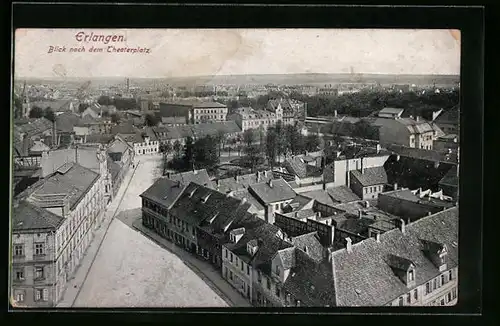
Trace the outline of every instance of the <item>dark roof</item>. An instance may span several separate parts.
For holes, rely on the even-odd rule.
[[[115,135],[109,134],[102,134],[98,133],[100,134],[94,134],[86,135],[85,138],[85,142],[88,143],[96,143],[107,144],[113,140],[114,136]]]
[[[70,133],[74,132],[74,126],[78,125],[79,124],[81,119],[77,114],[70,112],[65,112],[61,114],[56,116],[56,127],[57,131],[62,132]]]
[[[324,248],[320,242],[318,237],[317,232],[313,232],[305,234],[299,235],[291,238],[291,242],[292,242],[294,246],[308,254],[312,259],[318,262],[322,261],[324,257],[323,252]]]
[[[70,209],[73,209],[84,196],[99,177],[99,174],[76,163],[64,163],[62,169],[60,165],[56,172],[43,180],[42,182],[32,194],[31,199],[36,201],[46,195],[56,195],[67,196],[69,200]]]
[[[294,298],[301,301],[301,306],[315,307],[322,306],[336,306],[336,296],[332,270],[332,266],[326,262],[319,263],[315,261],[302,251],[295,248],[295,265],[290,271],[289,275],[284,284],[283,288],[286,292],[291,293]]]
[[[223,132],[226,134],[232,134],[241,132],[241,128],[237,125],[235,121],[222,121],[220,122],[213,122],[198,124],[190,125],[192,132],[194,136],[200,138],[208,136],[216,136],[219,132]]]
[[[262,182],[266,182],[274,178],[272,171],[259,171],[256,173],[246,174],[228,178],[220,179],[216,182],[217,190],[224,193],[248,188],[250,185]]]
[[[152,185],[140,195],[140,196],[151,200],[168,208],[172,205],[184,189],[184,185],[182,185],[178,182],[165,178],[160,178]]]
[[[187,124],[187,118],[184,116],[174,116],[172,117],[161,117],[161,122],[164,124]]]
[[[344,249],[333,252],[332,258],[335,271],[335,282],[338,306],[378,306],[385,305],[393,300],[409,291],[407,287],[394,272],[386,260],[390,254],[412,262],[415,266],[415,274],[416,286],[421,285],[435,277],[441,273],[424,252],[424,247],[421,240],[433,241],[444,244],[448,247],[447,264],[448,269],[458,266],[458,207],[450,209],[425,217],[406,226],[405,234],[401,233],[400,229],[394,229],[381,234],[379,243],[373,238],[369,238],[353,245],[351,254]]]
[[[265,207],[253,196],[249,193],[247,189],[240,189],[242,190],[235,191],[230,194],[230,196],[240,199],[246,199],[248,203],[254,207],[257,211],[261,211],[265,210]]]
[[[269,180],[271,181],[252,185],[249,187],[258,197],[263,203],[267,204],[279,201],[284,201],[289,199],[293,199],[296,195],[295,191],[294,191],[286,181],[280,178],[281,179]]]
[[[412,148],[399,145],[393,144],[387,146],[387,149],[391,151],[395,154],[412,158],[424,160],[454,164],[458,164],[458,156],[456,152],[451,153],[445,152],[441,152],[433,150],[429,150],[416,148]]]
[[[225,228],[231,226],[227,223],[238,215],[247,211],[250,205],[246,203],[242,203],[241,200],[231,197],[204,186],[191,182],[182,192],[171,208],[170,213],[179,218],[192,225],[199,226],[203,224],[210,227],[214,232],[221,231]],[[207,223],[212,219],[212,223]]]
[[[387,184],[388,180],[386,171],[385,171],[384,167],[374,167],[370,168],[365,168],[363,174],[360,170],[350,171],[352,177],[359,181],[360,184],[365,187],[374,185]]]
[[[99,150],[98,148],[87,146],[79,146],[78,149],[72,148],[50,151],[43,155],[41,160],[42,176],[46,176],[54,172],[58,167],[67,162],[76,162],[80,165],[95,172],[99,173],[100,169],[100,164],[98,156]]]
[[[459,178],[457,175],[457,168],[458,168],[455,164],[444,176],[439,182],[439,184],[444,185],[453,186],[458,187],[459,182]]]
[[[55,230],[61,225],[64,220],[65,219],[45,209],[38,207],[27,201],[23,200],[16,207],[16,203],[12,210],[12,231],[14,232],[31,230],[36,229],[50,229]]]
[[[326,190],[330,196],[334,201],[342,203],[346,202],[350,202],[360,200],[360,198],[348,187],[343,185],[341,186],[331,188],[327,188]]]
[[[206,169],[183,172],[175,174],[171,174],[168,178],[174,181],[179,181],[182,185],[187,185],[192,182],[202,186],[206,186],[213,189],[214,187]]]
[[[458,125],[460,120],[459,107],[457,106],[454,107],[445,111],[438,116],[435,120],[436,123],[441,124],[439,123],[444,123],[448,124],[449,123]]]
[[[22,133],[26,135],[26,137],[31,137],[40,133],[42,133],[53,128],[53,123],[49,120],[48,119],[41,117],[43,118],[34,119],[30,119],[28,123],[22,124],[16,124],[14,128],[15,132]]]

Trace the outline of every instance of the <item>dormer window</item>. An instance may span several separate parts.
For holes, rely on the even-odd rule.
[[[205,203],[206,203],[209,197],[210,197],[210,193],[208,194],[202,198],[202,202]]]
[[[408,281],[414,281],[415,279],[415,273],[413,269],[412,269],[408,271]]]

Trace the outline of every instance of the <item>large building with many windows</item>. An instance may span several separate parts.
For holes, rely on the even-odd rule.
[[[91,170],[74,163],[63,163],[54,173],[39,181],[18,196],[14,201],[14,206],[12,212],[12,244],[11,297],[14,305],[36,307],[53,307],[58,303],[64,293],[67,280],[73,276],[94,235],[105,207],[104,188],[99,174]]]

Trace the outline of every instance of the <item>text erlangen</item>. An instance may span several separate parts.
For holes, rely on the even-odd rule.
[[[115,43],[116,42],[125,42],[126,40],[124,35],[114,34],[94,34],[93,32],[89,33],[86,33],[82,31],[77,33],[76,32],[75,37],[76,41],[81,42],[89,43],[90,42],[100,42],[104,44],[107,44],[111,42]]]

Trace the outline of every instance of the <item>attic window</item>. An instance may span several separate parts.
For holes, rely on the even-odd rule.
[[[208,194],[204,197],[202,198],[202,202],[205,203],[206,203],[211,194],[210,193]]]
[[[189,195],[189,198],[193,198],[192,197],[196,191],[197,189],[198,188],[194,188]]]
[[[408,280],[410,281],[414,281],[415,279],[415,273],[413,269],[412,269],[408,271]]]

